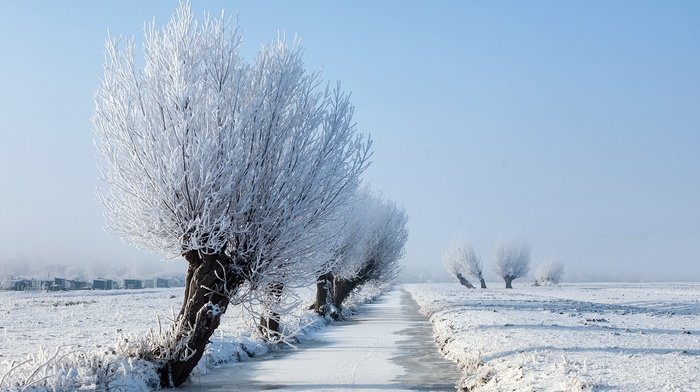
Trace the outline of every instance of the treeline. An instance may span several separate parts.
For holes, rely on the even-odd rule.
[[[493,271],[504,280],[506,288],[511,289],[513,280],[524,277],[530,271],[531,257],[531,248],[527,242],[510,239],[499,240],[496,245],[494,255]],[[471,244],[465,241],[455,243],[443,254],[443,262],[447,270],[464,286],[468,288],[476,288],[468,279],[468,276],[472,276],[478,280],[481,288],[486,289],[486,283],[484,277],[484,267],[482,259]],[[558,284],[561,280],[564,272],[563,264],[556,261],[548,260],[541,263],[538,267],[535,274],[535,286]]]

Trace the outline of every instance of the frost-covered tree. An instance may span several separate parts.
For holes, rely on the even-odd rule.
[[[512,280],[525,276],[530,268],[530,248],[528,243],[510,240],[503,240],[497,244],[495,252],[495,271],[497,275],[503,278],[506,284],[506,288],[512,288]]]
[[[344,302],[352,291],[370,282],[389,282],[395,278],[401,270],[398,262],[403,256],[405,243],[408,237],[407,223],[408,219],[405,209],[373,193],[367,189],[363,189],[353,205],[339,235],[339,240],[333,254],[334,259],[330,266],[319,279],[317,286],[317,298],[313,308],[320,314],[337,316]]]
[[[393,202],[385,200],[376,195],[376,204],[366,239],[362,245],[363,249],[359,260],[360,264],[353,270],[346,270],[334,276],[333,296],[336,308],[341,309],[344,301],[352,291],[370,282],[389,282],[397,277],[401,269],[399,262],[405,252],[405,244],[408,238],[408,230],[406,226],[408,220],[408,216],[404,208]]]
[[[0,290],[9,290],[12,286],[12,278],[10,275],[4,274],[0,271]]]
[[[95,95],[96,107],[93,118],[103,179],[109,186],[100,192],[108,229],[135,246],[186,258],[188,265],[183,304],[164,343],[152,351],[164,386],[182,385],[201,357],[209,339],[229,305],[278,287],[289,287],[307,279],[319,270],[320,251],[329,240],[339,209],[353,193],[368,162],[370,141],[357,134],[352,120],[353,108],[346,93],[326,87],[319,74],[306,69],[302,60],[303,49],[296,40],[290,47],[283,38],[261,47],[253,64],[239,56],[240,33],[224,17],[195,20],[189,4],[182,3],[169,22],[158,30],[153,22],[146,27],[142,68],[137,67],[134,40],[126,39],[123,45],[111,37],[106,43],[104,76]]]
[[[465,275],[469,274],[474,276],[480,283],[482,289],[486,288],[485,281],[483,275],[483,263],[481,258],[470,244],[464,243],[454,243],[443,256],[443,263],[449,272],[457,278],[461,284],[468,288],[475,288],[466,278]]]
[[[462,285],[468,288],[475,288],[474,286],[465,276],[467,272],[466,263],[466,254],[464,248],[459,245],[452,245],[443,255],[443,263],[448,271],[456,277],[460,283]]]
[[[559,262],[550,260],[546,261],[539,265],[535,272],[535,285],[538,286],[554,285],[559,284],[563,276],[564,272],[564,265]]]
[[[318,278],[317,283],[316,297],[313,307],[314,311],[320,315],[325,316],[330,315],[336,318],[339,314],[333,297],[334,289],[335,275],[351,274],[361,261],[363,249],[371,225],[372,215],[370,200],[370,194],[365,188],[354,197],[353,201],[345,210],[345,219],[338,221],[338,229],[335,242],[329,255],[329,259],[324,265],[322,272]]]
[[[483,274],[483,263],[481,258],[476,252],[472,246],[468,246],[466,249],[467,257],[467,269],[469,273],[479,280],[480,284],[480,288],[484,289],[487,288]]]

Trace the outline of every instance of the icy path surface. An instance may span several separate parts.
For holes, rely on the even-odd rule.
[[[302,391],[454,391],[456,382],[461,374],[455,365],[441,357],[432,338],[432,326],[407,292],[395,289],[372,304],[363,305],[358,314],[348,321],[338,322],[316,333],[299,345],[298,349],[283,349],[246,362],[229,364],[208,374],[190,381],[183,389],[194,391],[240,391],[263,390]]]

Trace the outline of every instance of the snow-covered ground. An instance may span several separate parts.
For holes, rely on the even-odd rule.
[[[125,359],[134,344],[150,330],[157,332],[160,326],[165,329],[181,306],[183,288],[163,289],[49,292],[26,292],[0,291],[0,390],[30,386],[37,390],[72,390],[76,388],[101,389],[100,383],[107,377],[110,389],[133,390],[148,390],[154,387],[155,374],[148,363]],[[252,332],[251,326],[241,321],[240,308],[232,307],[223,319],[196,373],[201,374],[220,363],[245,359],[251,354],[259,354],[267,351],[271,348]],[[109,367],[113,368],[114,375],[100,374],[96,369]]]
[[[128,358],[138,347],[149,330],[158,332],[159,325],[166,329],[181,305],[183,288],[97,291],[37,292],[0,291],[0,391],[32,391],[121,390],[125,391],[150,390],[157,387],[157,376],[151,363]],[[202,360],[193,375],[201,376],[222,363],[245,360],[279,348],[261,341],[243,307],[229,307]],[[288,320],[289,325],[300,329],[299,336],[319,328],[325,323],[306,309],[314,291],[299,290],[301,301],[297,310],[298,314]],[[350,296],[350,309],[380,294],[380,287],[369,287]]]
[[[202,377],[193,379],[184,389],[190,391],[254,391],[267,390],[290,391],[403,391],[454,391],[460,373],[456,366],[443,358],[431,338],[431,326],[405,291],[394,289],[374,302],[360,307],[357,313],[347,320],[333,323],[330,328],[325,328],[313,333],[301,342],[298,350],[286,349],[245,362],[226,365]]]
[[[492,288],[468,290],[457,284],[408,284],[404,285],[433,323],[435,336],[445,355],[459,363],[465,373],[460,385],[466,390],[491,391],[565,391],[578,390],[613,391],[696,391],[700,383],[700,283],[614,283],[568,284],[550,287],[519,286],[516,281],[515,289]]]
[[[465,372],[461,384],[465,390],[493,391],[516,390],[557,391],[564,390],[627,391],[696,390],[700,382],[700,284],[624,283],[567,284],[553,287],[518,286],[516,280],[516,289],[507,290],[495,285],[486,290],[468,290],[456,284],[409,284],[403,285],[432,320],[437,341],[448,357],[458,362]],[[0,390],[73,390],[78,389],[147,390],[154,385],[148,378],[153,371],[149,364],[128,359],[129,346],[150,329],[158,330],[158,319],[165,326],[182,301],[181,289],[160,289],[45,293],[0,291]],[[241,322],[240,309],[231,308],[227,313],[196,374],[201,375],[221,363],[248,359],[248,353],[262,354],[273,349],[255,336],[250,325]],[[362,332],[372,338],[379,333],[370,329]],[[339,329],[330,333],[342,337]]]

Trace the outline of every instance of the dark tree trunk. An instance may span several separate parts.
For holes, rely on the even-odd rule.
[[[509,276],[505,276],[504,279],[506,284],[506,288],[508,289],[512,289],[512,281],[515,279]]]
[[[379,278],[379,264],[376,259],[371,258],[364,263],[362,267],[352,279],[342,279],[334,276],[332,287],[333,304],[335,308],[333,311],[337,313],[331,314],[335,319],[342,318],[342,316],[339,312],[342,308],[342,304],[352,291],[358,287],[363,285],[369,281]]]
[[[332,296],[333,282],[334,278],[332,273],[329,272],[320,276],[317,281],[316,299],[313,308],[316,313],[324,317],[330,314],[332,306],[332,302],[333,294]]]
[[[225,292],[234,292],[245,280],[238,274],[232,272],[230,268],[225,268],[232,264],[231,258],[222,253],[210,254],[201,254],[196,251],[189,251],[184,255],[189,264],[186,281],[183,304],[172,328],[172,339],[169,347],[160,347],[154,351],[155,358],[163,358],[163,363],[158,370],[162,387],[175,387],[184,383],[201,358],[212,335],[220,323],[221,316],[226,310],[229,303],[229,297]]]
[[[258,328],[263,338],[268,342],[276,342],[280,341],[281,335],[279,331],[280,323],[280,315],[274,311],[270,311],[269,313],[262,316]],[[284,287],[283,283],[278,282],[270,285],[267,289],[266,300],[271,302],[273,304],[278,303],[282,296]]]
[[[456,276],[458,279],[461,285],[471,289],[475,288],[464,276],[458,273]]]
[[[341,279],[336,277],[334,280],[333,289],[333,304],[337,310],[342,310],[342,304],[352,291],[357,287],[358,283],[356,280],[351,280]]]
[[[480,280],[480,288],[482,289],[486,289],[487,287],[484,279],[482,278],[478,279]]]

